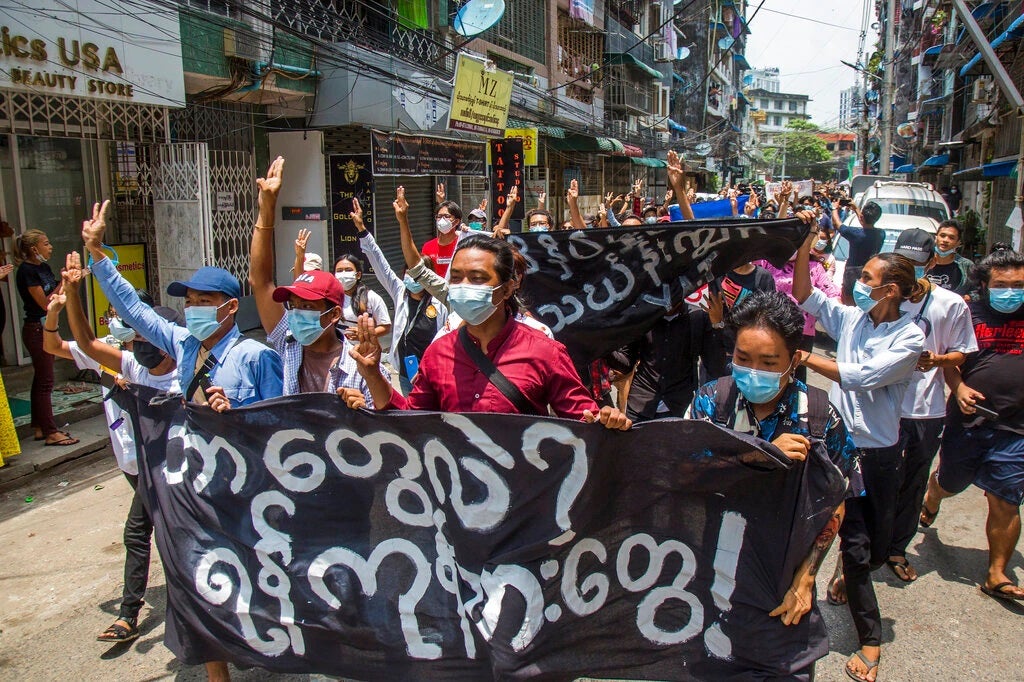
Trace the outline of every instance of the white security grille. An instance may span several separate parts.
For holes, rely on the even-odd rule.
[[[83,139],[124,140],[158,143],[169,140],[168,109],[161,107],[70,97],[57,97],[0,89],[0,133],[9,133],[64,137]]]
[[[209,152],[205,143],[162,144],[157,149],[157,161],[153,175],[153,200],[157,247],[160,257],[159,278],[161,289],[174,280],[188,279],[198,268],[209,264],[212,253]],[[170,298],[166,302],[181,310],[182,299]]]
[[[241,281],[243,296],[251,293],[248,278],[250,241],[256,214],[255,168],[253,154],[246,152],[210,151],[210,192],[213,203],[212,224],[213,265],[227,269]]]

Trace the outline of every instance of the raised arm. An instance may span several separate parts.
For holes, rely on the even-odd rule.
[[[407,267],[412,267],[420,263],[422,257],[420,251],[414,242],[408,220],[408,203],[405,197],[405,191],[403,186],[399,186],[396,191],[396,197],[393,206],[400,230],[400,239],[403,254]],[[439,184],[439,188],[443,188],[443,184]]]
[[[303,228],[299,232],[295,240],[295,260],[291,272],[293,278],[296,278],[305,271],[305,259],[308,240],[311,235],[311,231]]]
[[[66,298],[64,292],[56,292],[50,298],[46,309],[47,313],[43,330],[43,347],[44,351],[54,356],[70,360],[74,360],[69,344],[60,335],[58,327],[61,310],[65,308]]]
[[[373,235],[366,229],[363,219],[363,211],[357,197],[353,202],[353,209],[348,215],[357,228],[357,233],[363,253],[378,278],[390,294],[396,305],[398,304],[400,291],[404,288],[404,282],[394,271],[377,244]]]
[[[810,251],[818,235],[812,230],[798,250],[794,268],[792,290],[793,297],[800,303],[804,303],[808,298],[813,290],[810,272]]]
[[[578,203],[579,185],[577,179],[573,178],[570,183],[570,186],[567,192],[567,202],[570,214],[570,219],[574,229],[585,229],[586,225],[579,209]]]
[[[518,200],[518,187],[513,184],[506,198],[507,202],[501,217],[493,233],[494,238],[504,239],[510,232],[508,225],[511,219],[514,208]]]
[[[62,272],[63,286],[66,299],[68,319],[72,334],[81,351],[101,365],[120,373],[122,369],[122,351],[96,338],[93,330],[87,318],[80,294],[83,272],[81,268],[81,258],[79,252],[72,252],[66,256],[66,266]]]
[[[685,184],[685,175],[682,167],[682,163],[677,153],[673,150],[669,150],[667,157],[667,161],[668,165],[667,169],[668,179],[674,194],[678,199],[678,203],[684,220],[693,220],[694,216]]]
[[[91,270],[93,276],[122,319],[150,342],[172,357],[177,357],[175,346],[175,325],[163,318],[140,300],[133,286],[121,276],[102,248],[102,244],[106,226],[105,221],[110,202],[106,200],[102,205],[98,203],[94,204],[92,218],[82,222],[82,237],[86,248],[94,260]]]
[[[266,177],[257,179],[259,215],[251,240],[249,278],[261,323],[266,333],[272,332],[285,314],[283,305],[274,301],[272,297],[275,286],[273,274],[274,248],[274,228],[276,217],[276,201],[282,183],[284,159],[279,156],[269,166]]]

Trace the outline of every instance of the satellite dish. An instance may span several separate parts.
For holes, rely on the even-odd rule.
[[[695,150],[698,155],[702,156],[706,156],[711,153],[712,148],[709,143],[704,142],[699,144],[695,146]]]
[[[730,49],[735,42],[735,38],[730,36],[726,36],[718,41],[718,46],[721,50],[725,51]]]
[[[459,34],[466,37],[475,36],[492,27],[502,18],[505,10],[505,0],[469,0],[457,13],[452,23],[453,29]]]
[[[685,46],[679,46],[677,49],[676,59],[680,61],[684,60],[689,57],[690,53],[690,48]]]
[[[745,86],[751,86],[754,82],[755,78],[753,74],[748,74],[743,77],[743,81],[742,81]]]
[[[897,133],[901,138],[909,140],[916,137],[916,129],[914,124],[908,121],[900,124],[897,128]]]

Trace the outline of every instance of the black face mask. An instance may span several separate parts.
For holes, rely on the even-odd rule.
[[[141,365],[148,370],[156,368],[163,360],[166,356],[163,351],[146,341],[136,340],[133,343],[133,348],[132,352],[136,360]]]

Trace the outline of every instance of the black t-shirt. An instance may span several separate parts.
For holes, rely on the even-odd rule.
[[[730,309],[746,296],[755,291],[776,291],[775,280],[769,271],[762,267],[756,265],[750,274],[741,274],[731,271],[717,280],[721,289],[725,306]]]
[[[58,282],[49,265],[45,263],[36,264],[24,261],[18,268],[16,274],[16,285],[23,302],[26,321],[40,321],[46,314],[46,310],[38,305],[29,292],[29,288],[36,286],[42,287],[44,295],[49,296],[57,286]]]
[[[963,293],[966,284],[962,268],[955,261],[948,264],[936,264],[927,272],[927,279],[932,283],[943,288],[956,293]]]
[[[404,358],[412,354],[419,360],[436,335],[437,331],[437,310],[430,295],[425,295],[419,302],[411,296],[407,296],[408,322],[402,336],[398,341],[398,348],[400,363],[399,373],[408,378]]]
[[[993,410],[999,414],[999,420],[987,423],[998,429],[1011,431],[1024,436],[1024,347],[1024,307],[1009,315],[994,312],[985,301],[971,301],[969,305],[979,348],[978,352],[968,354],[965,362],[961,367],[962,376],[967,385],[983,394],[987,399],[980,404]],[[965,417],[960,411],[955,400],[951,399],[947,414],[957,416],[966,421],[973,421],[975,416]]]

